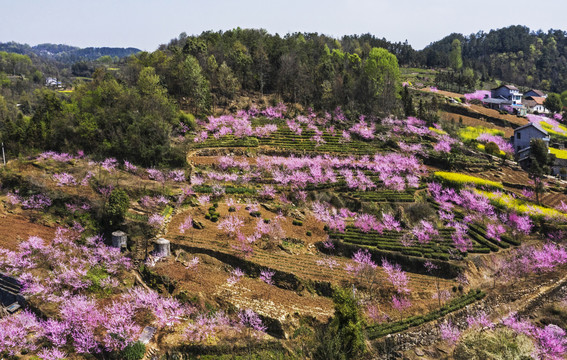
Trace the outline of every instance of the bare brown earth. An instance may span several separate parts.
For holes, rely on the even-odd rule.
[[[344,269],[350,260],[342,257],[326,256],[317,251],[314,243],[324,241],[327,237],[322,224],[308,214],[301,227],[292,225],[292,219],[288,217],[282,221],[282,226],[287,238],[297,239],[293,242],[262,241],[254,246],[254,254],[246,260],[268,268],[296,275],[300,279],[318,282],[329,282],[336,285],[349,286],[354,283],[367,287],[367,282],[358,280]],[[191,208],[174,216],[168,227],[166,237],[174,243],[202,249],[208,249],[237,256],[243,256],[236,248],[237,240],[219,232],[217,225],[204,218],[206,207]],[[273,314],[262,313],[268,315],[284,314],[285,310],[296,305],[293,311],[303,315],[319,317],[318,313],[327,314],[332,311],[332,305],[329,298],[315,297],[309,292],[302,291],[300,297],[293,291],[279,289],[275,291],[261,291],[262,296],[266,296],[274,308]],[[410,287],[413,291],[411,314],[417,314],[431,307],[437,301],[432,299],[438,281],[442,290],[450,290],[457,282],[418,274],[410,274]],[[215,290],[217,286],[208,287],[200,282],[200,275],[193,274],[188,270],[184,271],[168,270],[160,267],[160,272],[165,271],[181,281],[184,287],[218,298],[225,291],[233,291],[233,287],[225,285],[231,269],[228,265],[217,264],[214,271],[206,276],[215,278],[214,284],[221,283],[223,291]],[[218,210],[222,219],[231,214],[238,216],[246,221],[241,231],[247,235],[252,234],[256,225],[257,219],[250,216],[243,206],[235,212],[229,213],[226,204],[219,203]],[[239,306],[260,304],[253,297],[253,291],[245,290],[244,293],[227,296],[230,303]],[[178,227],[188,215],[206,226],[203,230],[191,229],[184,234],[180,233]],[[384,289],[382,296],[390,290],[386,279],[386,275],[379,267],[378,278]],[[399,315],[389,306],[390,294],[387,301],[383,301],[381,309],[394,317]],[[267,218],[274,222],[275,214],[261,207],[261,219]],[[316,263],[326,258],[334,260],[337,264],[331,268]],[[256,278],[252,284],[260,284],[264,288],[264,284]],[[194,253],[189,256],[197,256],[201,259],[203,255],[199,253]],[[306,236],[306,231],[311,231],[312,236]],[[209,257],[205,256],[204,261],[210,261]]]
[[[3,248],[11,250],[16,250],[19,243],[27,239],[31,236],[39,236],[47,242],[52,240],[55,234],[55,228],[30,221],[30,215],[34,215],[32,211],[23,212],[19,211],[11,205],[6,203],[5,197],[0,197],[0,248]]]

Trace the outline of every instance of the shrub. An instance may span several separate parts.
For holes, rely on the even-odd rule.
[[[485,149],[486,153],[496,156],[500,155],[500,150],[497,144],[496,143],[491,141],[492,142],[488,142],[485,146]]]
[[[298,226],[302,226],[303,224],[303,222],[299,220],[295,220],[295,218],[292,222],[293,225]]]
[[[120,355],[121,355],[120,359],[131,360],[140,360],[144,357],[146,349],[146,346],[142,343],[138,341],[138,342],[129,345],[123,349]]]
[[[533,341],[526,335],[517,333],[510,329],[506,328],[499,328],[494,330],[484,331],[476,331],[470,332],[464,335],[457,345],[454,351],[454,359],[458,360],[473,359],[531,359],[533,354],[536,352],[536,347]]]
[[[228,208],[228,211],[231,212],[235,212],[236,210],[237,209],[233,206],[232,206]]]
[[[307,230],[306,235],[310,237],[311,235],[312,237],[312,232],[310,231],[308,231]]]
[[[130,205],[130,200],[128,196],[124,190],[118,189],[114,189],[109,196],[105,211],[105,215],[108,226],[114,226],[119,223],[123,221],[127,211]]]

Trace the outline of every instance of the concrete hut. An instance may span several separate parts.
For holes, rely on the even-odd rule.
[[[170,245],[170,241],[161,237],[154,242],[154,254],[155,254],[161,257],[166,257],[171,255]]]
[[[112,247],[119,248],[126,248],[127,246],[127,236],[125,232],[118,230],[120,231],[114,231],[112,234]]]

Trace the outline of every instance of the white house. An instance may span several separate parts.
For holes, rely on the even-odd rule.
[[[526,108],[522,104],[522,95],[517,87],[510,85],[503,85],[491,90],[491,97],[488,97],[482,100],[484,105],[493,109],[499,110],[503,110],[520,115],[526,115]]]
[[[503,85],[491,90],[491,98],[496,99],[501,99],[510,101],[512,105],[521,105],[522,95],[519,91],[519,89],[514,86],[510,85]]]
[[[537,112],[538,113],[543,114],[547,114],[551,112],[544,106],[545,98],[543,97],[539,97],[529,96],[524,98],[522,102],[523,104],[526,108],[528,112],[533,113]]]
[[[62,85],[62,84],[57,78],[51,77],[47,77],[45,83],[46,86],[49,87],[61,87]]]

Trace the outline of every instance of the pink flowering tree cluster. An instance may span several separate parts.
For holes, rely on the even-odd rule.
[[[500,150],[505,152],[507,154],[512,154],[514,153],[514,149],[511,143],[500,136],[494,135],[487,133],[482,133],[475,139],[478,141],[482,143],[494,142],[498,146]]]
[[[219,230],[228,235],[232,237],[236,237],[240,232],[241,229],[245,222],[239,217],[235,215],[229,215],[221,220],[217,226]]]
[[[231,285],[233,285],[240,281],[245,274],[241,269],[237,267],[231,271],[231,276],[227,279],[227,283]]]
[[[348,263],[345,267],[346,271],[353,274],[357,279],[359,283],[367,287],[368,291],[373,294],[380,282],[380,277],[377,271],[377,264],[372,259],[371,255],[367,249],[360,249],[352,255],[352,263]]]
[[[77,185],[77,182],[74,176],[65,172],[57,174],[53,174],[53,179],[57,182],[57,186],[72,186]]]
[[[137,313],[149,311],[151,323],[159,328],[170,327],[178,323],[194,310],[183,306],[175,300],[161,297],[156,292],[139,288],[134,288],[116,298],[114,302],[103,305],[91,293],[92,289],[108,289],[116,293],[120,284],[113,276],[130,268],[130,262],[118,250],[104,245],[101,237],[89,237],[81,243],[77,243],[78,236],[73,231],[60,228],[50,244],[37,237],[32,237],[20,243],[17,251],[0,250],[0,272],[18,277],[23,285],[23,293],[34,299],[55,304],[59,316],[55,318],[39,319],[26,311],[0,320],[0,353],[5,351],[11,355],[16,355],[24,351],[36,352],[40,355],[61,356],[70,350],[79,353],[94,353],[118,351],[137,340],[143,326],[137,322]],[[92,268],[97,268],[102,280],[95,280],[86,276]]]
[[[439,332],[441,339],[452,345],[456,344],[460,338],[461,334],[461,332],[458,327],[453,324],[450,320],[447,321],[439,325]]]
[[[182,235],[183,234],[188,230],[192,228],[193,224],[193,220],[191,216],[189,214],[179,226],[179,231]]]
[[[368,140],[370,140],[374,139],[374,134],[376,127],[374,123],[370,123],[366,122],[364,116],[361,116],[358,123],[354,124],[349,130],[351,134],[355,134],[363,139]]]
[[[221,157],[219,168],[225,172],[210,171],[206,174],[210,181],[237,182],[247,182],[253,179],[264,178],[271,179],[277,184],[295,189],[302,189],[309,185],[329,184],[338,184],[343,181],[348,187],[362,191],[370,191],[378,186],[369,176],[377,176],[384,187],[402,191],[408,187],[412,188],[419,187],[419,177],[425,173],[425,169],[413,154],[408,156],[395,153],[389,154],[377,154],[372,157],[365,156],[360,158],[350,157],[319,156],[313,157],[293,157],[261,156],[256,159],[256,168],[251,170],[251,165],[246,161],[231,161]]]
[[[206,122],[200,122],[204,129],[194,137],[194,142],[203,142],[211,136],[217,139],[230,135],[236,138],[240,138],[253,136],[260,137],[267,137],[278,130],[277,124],[267,124],[253,128],[251,119],[258,116],[257,110],[253,111],[240,111],[235,115],[224,115],[217,117],[212,116],[208,117]],[[281,106],[266,109],[261,113],[269,119],[278,119],[283,118],[283,112],[285,112],[285,105],[281,104]]]
[[[40,154],[36,159],[39,160],[51,160],[59,162],[69,162],[73,160],[81,158],[83,156],[82,152],[76,156],[71,155],[67,153],[61,153],[52,151],[48,151]]]
[[[395,290],[398,294],[402,294],[407,295],[411,292],[409,286],[409,278],[407,274],[401,268],[400,264],[392,264],[387,261],[384,257],[382,260],[382,267],[387,276],[388,281],[392,284]]]
[[[481,101],[485,99],[486,98],[490,98],[492,93],[488,90],[476,90],[475,92],[471,93],[464,94],[464,96],[467,102],[469,102],[472,100],[476,100]]]

